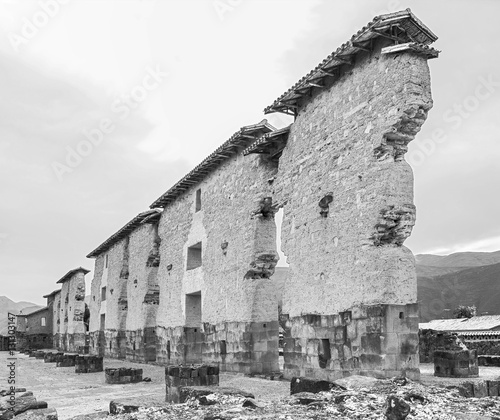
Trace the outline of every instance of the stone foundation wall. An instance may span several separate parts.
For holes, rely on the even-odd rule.
[[[103,357],[88,355],[77,355],[75,359],[75,373],[86,373],[103,372]]]
[[[324,380],[334,380],[347,375],[357,374],[383,378],[395,376],[403,373],[410,378],[419,379],[418,358],[418,304],[408,305],[378,305],[353,307],[349,310],[333,315],[320,315],[312,314],[289,318],[287,322],[284,337],[284,377],[290,378],[299,376]]]
[[[201,329],[185,327],[170,328],[158,327],[158,362],[164,364],[175,363],[180,364],[203,363],[217,363],[221,371],[247,373],[267,373],[279,371],[278,352],[278,321],[270,321],[265,323],[259,322],[248,323],[242,322],[231,322],[212,325],[205,323]]]
[[[109,384],[114,384],[135,383],[143,381],[143,369],[125,368],[105,368],[105,382]]]
[[[126,338],[127,342],[126,357],[127,360],[143,362],[155,362],[157,359],[157,348],[156,327],[150,327],[148,328],[141,329],[134,331],[126,331]]]
[[[434,353],[434,376],[441,377],[455,377],[459,378],[478,377],[479,373],[477,352],[474,350],[436,350]]]
[[[86,333],[76,333],[72,334],[64,333],[62,334],[58,334],[55,340],[58,344],[57,349],[69,352],[73,352],[78,353],[81,349],[86,347]]]
[[[187,367],[173,365],[165,367],[166,399],[166,401],[172,403],[177,403],[182,402],[181,390],[183,387],[200,386],[206,386],[219,385],[219,367],[216,365],[206,365]]]

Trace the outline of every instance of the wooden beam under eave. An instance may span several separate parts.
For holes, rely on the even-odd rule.
[[[363,46],[359,43],[355,42],[352,42],[353,47],[355,47],[356,48],[367,52],[371,52],[371,49],[367,47]]]
[[[334,55],[333,59],[337,60],[339,62],[344,63],[342,64],[352,65],[352,60],[347,59],[340,57],[336,55]]]
[[[376,29],[371,29],[371,31],[381,36],[395,41],[401,43],[406,43],[407,41],[401,38],[397,37]]]

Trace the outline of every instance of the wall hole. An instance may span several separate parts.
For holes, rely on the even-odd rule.
[[[227,353],[227,345],[225,340],[221,340],[220,343],[220,355],[226,355]]]
[[[195,212],[196,212],[200,211],[202,207],[201,198],[201,189],[199,189],[196,191],[195,208]]]
[[[187,261],[186,270],[191,270],[200,267],[202,264],[202,244],[203,243],[199,242],[198,243],[190,247],[188,247],[187,257]]]
[[[318,354],[319,364],[320,368],[326,368],[331,358],[330,342],[329,339],[321,339],[319,345],[319,350]]]

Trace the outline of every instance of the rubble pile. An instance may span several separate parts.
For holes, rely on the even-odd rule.
[[[52,408],[48,408],[48,404],[43,401],[37,401],[32,392],[28,391],[24,388],[15,388],[15,389],[0,390],[0,420],[9,420],[15,417],[16,420],[29,420],[33,419],[42,420],[58,420],[57,411]]]
[[[403,378],[394,378],[390,380],[374,380],[371,384],[365,381],[357,386],[355,377],[350,377],[349,387],[337,386],[328,391],[321,391],[317,393],[300,392],[287,397],[271,401],[260,401],[236,395],[223,395],[215,393],[191,398],[182,404],[166,404],[160,407],[136,408],[136,411],[112,416],[117,420],[135,420],[198,419],[203,420],[272,419],[276,420],[329,419],[386,419],[390,420],[421,419],[451,420],[458,419],[479,419],[484,420],[500,418],[500,397],[468,398],[463,396],[464,392],[461,386],[445,387],[426,386]]]

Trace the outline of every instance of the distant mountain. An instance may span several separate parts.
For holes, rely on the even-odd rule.
[[[476,305],[478,314],[486,312],[491,315],[500,314],[500,251],[488,253],[482,252],[469,252],[457,253],[446,256],[424,254],[416,255],[418,288],[418,299],[420,303],[421,323],[436,319],[452,317],[452,312],[458,305]]]
[[[29,312],[38,309],[42,308],[42,306],[36,305],[34,303],[22,301],[20,302],[15,302],[5,296],[0,296],[0,335],[4,335],[4,336],[8,334],[8,313],[18,314],[21,310],[29,308]]]
[[[458,267],[465,268],[495,264],[500,262],[500,251],[494,252],[460,252],[444,256],[429,254],[419,254],[415,256],[417,265],[426,266],[456,268]]]

